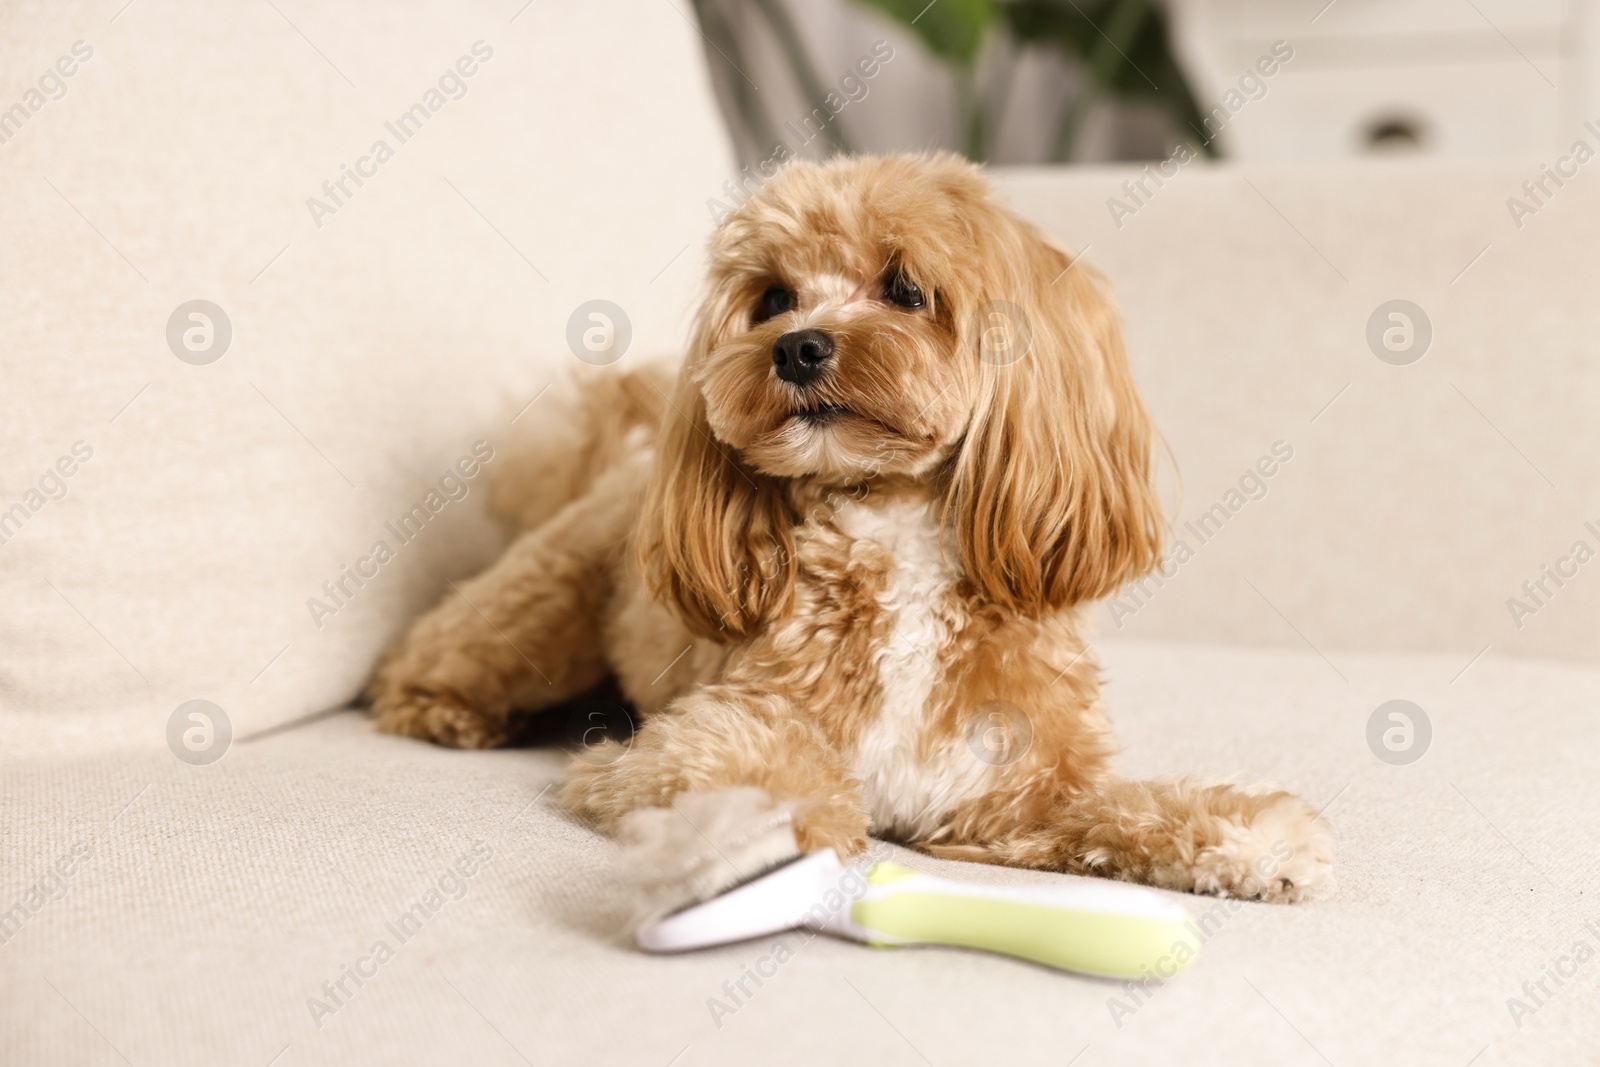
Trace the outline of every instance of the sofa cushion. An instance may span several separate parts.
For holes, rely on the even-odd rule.
[[[1522,183],[1541,178],[1538,161],[1431,163],[1305,168],[1253,165],[1106,168],[1007,171],[1001,180],[1014,205],[1105,271],[1122,302],[1134,374],[1173,455],[1168,486],[1171,550],[1160,573],[1097,609],[1104,631],[1125,637],[1210,640],[1301,648],[1449,653],[1459,670],[1476,655],[1600,658],[1600,566],[1583,564],[1600,556],[1600,466],[1589,460],[1600,380],[1592,339],[1600,330],[1592,251],[1600,235],[1600,184],[1579,178],[1533,203]],[[1584,130],[1592,155],[1600,139]]]
[[[836,1063],[1171,1064],[1176,1050],[1186,1063],[1469,1063],[1579,1063],[1600,1037],[1600,919],[1586,890],[1600,870],[1600,804],[1588,783],[1600,669],[1488,660],[1451,686],[1451,658],[1344,656],[1342,682],[1316,654],[1189,645],[1105,644],[1101,649],[1127,773],[1267,777],[1325,807],[1338,838],[1337,885],[1327,897],[1300,905],[1233,904],[1179,894],[1208,934],[1197,965],[1169,984],[1139,990],[979,953],[939,949],[892,951],[794,934],[664,959],[636,953],[620,933],[629,908],[609,842],[573,821],[553,800],[562,760],[551,748],[462,753],[377,734],[354,712],[232,747],[218,763],[192,767],[164,755],[10,761],[0,767],[0,801],[12,830],[0,844],[0,921],[24,911],[0,932],[0,1043],[10,1062],[174,1064],[521,1063],[793,1064]],[[1412,700],[1432,718],[1432,743],[1409,765],[1378,759],[1365,738],[1372,711],[1396,696]],[[894,850],[901,863],[984,883],[1046,884],[1066,876],[945,862]]]
[[[161,745],[170,714],[191,698],[220,705],[241,735],[350,700],[393,635],[458,577],[491,560],[500,536],[483,509],[483,477],[460,473],[558,401],[539,395],[561,368],[583,366],[567,342],[575,311],[597,299],[622,307],[632,330],[621,364],[678,347],[696,296],[710,198],[732,172],[725,133],[706,80],[698,32],[673,5],[619,2],[467,8],[451,3],[237,6],[178,0],[171,3],[10,5],[0,16],[0,110],[21,103],[0,122],[0,196],[8,207],[0,257],[1,375],[6,413],[0,420],[0,696],[7,749],[70,749],[135,740]]]
[[[1590,456],[1600,377],[1592,340],[1600,331],[1600,303],[1594,300],[1593,250],[1600,238],[1600,184],[1580,177],[1531,200],[1523,183],[1542,178],[1538,160],[1470,164],[1428,162],[1318,168],[1247,165],[1083,169],[1068,177],[1043,169],[1006,172],[1001,180],[1014,205],[1106,272],[1122,304],[1137,384],[1172,452],[1167,497],[1173,543],[1164,571],[1096,610],[1106,632],[1141,639],[1194,639],[1300,648],[1449,653],[1459,669],[1479,653],[1595,661],[1600,654],[1600,563],[1600,497],[1600,467]],[[1399,300],[1417,309],[1396,320]],[[1600,137],[1581,131],[1593,155]]]

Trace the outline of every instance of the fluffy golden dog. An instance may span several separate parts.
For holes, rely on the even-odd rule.
[[[368,692],[381,728],[457,746],[491,746],[507,739],[513,716],[569,699],[612,675],[642,717],[636,738],[575,762],[564,796],[573,809],[628,840],[677,899],[706,895],[787,856],[830,846],[848,858],[878,834],[939,856],[1113,877],[1178,889],[1291,902],[1316,889],[1330,875],[1330,837],[1308,804],[1291,794],[1180,780],[1141,782],[1114,777],[1107,760],[1113,745],[1080,610],[1155,565],[1164,529],[1151,479],[1153,430],[1130,377],[1116,312],[1100,278],[996,202],[978,168],[950,156],[841,159],[789,166],[724,221],[711,240],[708,291],[676,384],[647,372],[596,375],[500,492],[526,530],[496,565],[445,598],[384,661]]]

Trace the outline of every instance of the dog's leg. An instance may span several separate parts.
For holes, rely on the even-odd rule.
[[[814,726],[794,716],[784,698],[714,685],[691,693],[645,721],[629,748],[614,742],[574,763],[564,797],[570,807],[622,839],[630,854],[627,865],[645,885],[656,913],[713,894],[792,856],[831,846],[844,858],[866,849],[869,820],[857,785],[844,761]]]
[[[575,696],[603,680],[606,671],[599,628],[612,590],[614,569],[637,507],[643,467],[633,463],[606,473],[587,495],[572,502],[547,522],[519,538],[490,569],[452,589],[388,655],[366,690],[380,729],[458,747],[490,747],[507,741],[512,710],[532,711]]]
[[[1290,903],[1316,893],[1331,880],[1332,836],[1309,804],[1290,793],[1247,790],[1224,784],[1205,785],[1185,780],[1142,782],[1106,778],[1077,792],[1018,804],[1016,795],[993,793],[959,813],[941,832],[917,846],[930,853],[945,857],[1102,876],[1192,892]],[[1031,814],[1017,820],[1018,808]]]

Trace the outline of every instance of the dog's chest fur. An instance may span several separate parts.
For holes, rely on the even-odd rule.
[[[869,670],[876,672],[876,706],[867,708],[850,756],[853,772],[859,777],[875,831],[918,838],[933,831],[945,811],[985,790],[994,768],[972,754],[959,735],[938,727],[933,699],[943,671],[949,667],[952,632],[961,611],[955,588],[960,577],[958,552],[953,544],[941,545],[936,511],[926,500],[869,501],[844,504],[834,518],[834,528],[855,542],[872,542],[890,561],[876,597],[881,623]]]

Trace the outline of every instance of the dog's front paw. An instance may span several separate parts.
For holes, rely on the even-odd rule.
[[[1324,891],[1332,882],[1332,839],[1327,827],[1306,802],[1286,792],[1262,795],[1242,794],[1237,812],[1218,816],[1213,842],[1200,849],[1191,866],[1193,892],[1277,903],[1294,903]]]
[[[386,732],[423,739],[454,748],[489,748],[504,744],[510,738],[505,718],[486,715],[456,698],[393,681],[381,672],[368,689],[368,700],[378,728]]]

